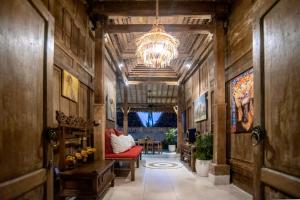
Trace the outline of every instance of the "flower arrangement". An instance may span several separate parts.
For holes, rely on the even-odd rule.
[[[75,152],[75,158],[78,160],[82,160],[82,156],[81,153],[77,152],[76,154]]]
[[[76,159],[75,156],[71,155],[67,155],[65,158],[65,160],[64,160],[68,168],[74,168],[77,162],[76,163]]]
[[[96,148],[88,147],[85,149],[83,149],[79,151],[74,154],[68,154],[65,158],[65,163],[67,167],[68,168],[72,168],[76,167],[76,164],[79,163],[83,162],[92,161],[93,159],[93,155],[96,151]]]
[[[87,154],[90,154],[88,155],[95,153],[96,152],[96,148],[88,147],[87,146],[86,152],[87,150]]]

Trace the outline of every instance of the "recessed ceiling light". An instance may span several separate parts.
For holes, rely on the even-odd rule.
[[[189,69],[191,66],[190,62],[189,64],[188,62],[185,66],[187,66],[185,67]]]
[[[124,64],[123,63],[119,63],[119,65],[118,65],[120,69],[124,67]]]

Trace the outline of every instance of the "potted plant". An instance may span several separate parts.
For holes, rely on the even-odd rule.
[[[198,175],[203,177],[207,177],[209,172],[209,167],[212,159],[213,153],[213,137],[211,133],[205,133],[207,134],[200,135],[197,137],[195,146],[196,150],[195,155],[196,161],[195,165],[196,171]]]
[[[172,129],[168,129],[168,131],[166,133],[166,141],[168,145],[168,149],[170,152],[174,152],[176,149],[176,145],[175,147],[176,143],[177,129],[175,128],[170,128]]]

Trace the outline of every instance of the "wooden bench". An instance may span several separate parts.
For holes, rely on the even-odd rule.
[[[118,154],[114,153],[113,152],[111,144],[111,134],[115,134],[119,136],[119,135],[123,134],[122,132],[118,131],[115,129],[106,129],[105,134],[105,159],[108,160],[120,161],[129,163],[129,167],[127,168],[115,168],[115,171],[121,170],[124,171],[124,170],[132,172],[131,173],[131,181],[134,181],[135,179],[135,162],[138,169],[139,167],[139,160],[141,160],[141,158],[143,147],[139,146],[135,146],[130,149],[129,150]]]

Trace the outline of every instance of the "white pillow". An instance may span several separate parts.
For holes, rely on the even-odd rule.
[[[128,137],[124,136],[125,135],[116,136],[115,134],[111,134],[111,143],[113,150],[114,153],[120,153],[126,151],[132,147],[130,142],[129,141]]]
[[[133,137],[129,134],[127,137],[129,142],[130,142],[131,146],[132,147],[136,145],[136,144]]]

